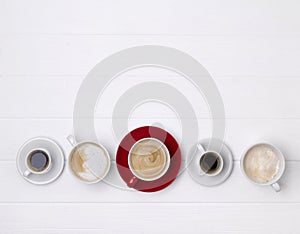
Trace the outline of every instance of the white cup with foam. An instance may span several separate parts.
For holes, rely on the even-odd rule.
[[[105,178],[108,173],[110,169],[111,163],[110,157],[108,152],[103,146],[98,143],[92,142],[83,142],[77,143],[74,136],[71,135],[66,138],[73,148],[69,156],[69,167],[73,175],[83,182],[87,184],[92,184],[97,183]]]
[[[244,175],[252,182],[259,185],[267,185],[272,186],[275,191],[278,192],[281,190],[280,186],[278,183],[284,173],[285,169],[285,159],[282,153],[278,148],[273,145],[266,143],[259,143],[252,146],[246,150],[241,159],[241,169]]]

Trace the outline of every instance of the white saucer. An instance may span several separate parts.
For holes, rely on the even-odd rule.
[[[223,163],[224,163],[222,171],[217,175],[215,176],[199,175],[199,168],[198,164],[195,159],[196,159],[195,154],[190,154],[187,161],[188,165],[187,166],[188,172],[194,181],[204,186],[214,186],[219,185],[226,181],[226,180],[230,175],[232,171],[233,167],[233,159],[231,151],[225,143],[217,139],[204,139],[199,142],[205,150],[209,150],[212,151],[219,152],[223,159]],[[196,152],[196,148],[195,150],[194,148],[192,152]]]
[[[62,150],[58,144],[54,141],[48,138],[44,137],[38,137],[29,140],[23,144],[18,153],[17,158],[17,167],[20,174],[24,179],[33,184],[40,185],[48,184],[52,182],[58,178],[61,174],[64,168],[65,161],[64,154]],[[26,170],[25,161],[27,155],[33,148],[42,148],[46,149],[50,153],[52,161],[52,167],[47,173],[39,175],[35,174],[31,174],[27,177],[22,176]]]

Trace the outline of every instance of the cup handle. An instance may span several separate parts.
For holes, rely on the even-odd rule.
[[[70,144],[70,145],[74,147],[75,145],[76,147],[76,141],[74,136],[73,135],[69,135],[67,138],[67,140]]]
[[[203,146],[199,143],[198,145],[197,143],[197,148],[196,157],[197,157],[196,161],[198,164],[200,163],[200,159],[201,157],[206,151]],[[201,176],[205,175],[206,174],[202,169],[201,171],[200,165],[197,166],[199,166],[198,175]]]
[[[273,189],[277,192],[280,192],[281,190],[280,185],[277,183],[275,183],[271,185]]]
[[[206,151],[203,146],[199,143],[198,145],[197,143],[197,150],[198,152],[196,153],[200,153],[198,154],[203,155]]]
[[[131,178],[127,185],[128,185],[129,188],[133,188],[136,184],[138,182],[138,178],[134,176],[134,177]]]
[[[32,173],[28,170],[26,170],[23,174],[24,177],[27,177]]]

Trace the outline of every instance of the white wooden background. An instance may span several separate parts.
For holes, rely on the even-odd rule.
[[[275,1],[267,0],[210,0],[160,1],[118,0],[0,0],[0,233],[88,233],[172,233],[300,233],[300,110],[299,106],[300,92],[300,3],[296,0]],[[17,150],[24,141],[32,137],[42,135],[50,136],[60,142],[67,156],[71,148],[64,138],[72,132],[72,116],[74,100],[78,89],[85,76],[95,64],[111,54],[125,48],[145,44],[153,44],[170,46],[189,53],[208,69],[219,88],[224,101],[226,113],[226,140],[234,154],[235,166],[231,177],[223,185],[213,188],[202,187],[194,182],[185,171],[167,190],[154,194],[143,194],[119,189],[104,183],[91,186],[84,185],[75,180],[67,169],[55,183],[45,186],[34,186],[22,179],[17,172],[15,159]],[[118,97],[134,84],[147,80],[161,80],[174,86],[183,92],[195,107],[202,137],[208,137],[211,131],[211,123],[208,111],[203,99],[187,81],[171,73],[156,69],[141,69],[124,75],[113,82],[107,89],[100,101],[97,110],[97,132],[99,139],[114,156],[118,141],[111,132],[111,112]],[[287,159],[287,170],[281,181],[282,192],[277,194],[270,188],[253,185],[243,178],[239,166],[240,156],[248,146],[259,141],[269,141],[281,148]],[[148,103],[136,109],[129,121],[129,129],[159,121],[177,138],[181,138],[180,122],[171,110],[161,105]],[[108,177],[122,185],[114,166]],[[188,146],[183,144],[183,152],[188,151]]]

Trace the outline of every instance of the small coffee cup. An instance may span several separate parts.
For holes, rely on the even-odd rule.
[[[48,150],[41,148],[35,148],[30,151],[25,158],[25,163],[26,169],[24,173],[23,174],[24,177],[27,177],[32,174],[41,175],[46,173],[51,169],[52,163],[51,156]]]
[[[131,148],[129,152],[128,161],[129,168],[133,175],[128,185],[129,187],[133,187],[139,179],[145,181],[153,181],[157,180],[166,174],[170,166],[170,154],[168,149],[164,143],[159,140],[155,138],[143,138],[135,143]]]
[[[285,159],[282,153],[278,148],[273,145],[266,143],[259,143],[252,146],[246,150],[241,159],[241,169],[243,174],[252,182],[259,185],[268,185],[272,186],[275,191],[278,192],[281,190],[280,185],[277,183],[284,173],[285,169]]]
[[[196,157],[195,155],[196,159],[195,162],[196,162],[199,168],[198,172],[200,177],[201,176],[217,176],[222,171],[224,164],[222,156],[217,152],[210,150],[205,150],[200,143],[197,146]]]
[[[71,135],[66,138],[73,148],[69,156],[69,167],[73,175],[78,179],[83,182],[87,184],[92,184],[97,183],[104,179],[108,173],[110,169],[111,163],[110,157],[108,152],[102,145],[92,142],[83,142],[77,143],[74,136]]]

